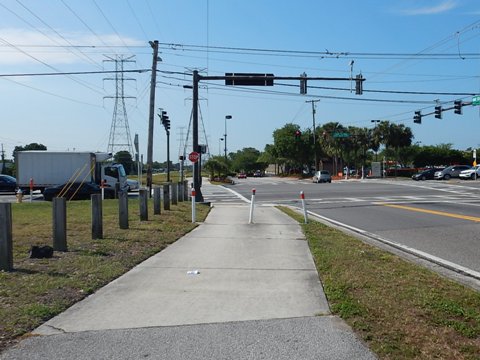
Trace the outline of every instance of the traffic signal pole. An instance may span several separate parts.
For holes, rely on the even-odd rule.
[[[200,77],[198,70],[194,70],[193,75],[193,97],[192,126],[193,152],[199,153],[198,134],[198,88]],[[193,185],[196,203],[205,201],[201,192],[201,178],[199,162],[197,161],[193,163]]]
[[[198,88],[200,80],[211,80],[213,81],[224,80],[226,86],[274,86],[274,80],[296,80],[305,81],[309,80],[332,81],[350,81],[355,80],[356,84],[356,95],[362,95],[363,89],[363,83],[366,79],[361,75],[357,75],[355,79],[340,77],[311,77],[301,76],[289,77],[275,76],[272,74],[257,74],[235,73],[227,73],[223,76],[201,76],[197,70],[193,70],[193,95],[192,124],[193,152],[200,153],[198,141]],[[193,186],[195,194],[195,200],[202,203],[204,200],[201,190],[201,182],[200,165],[198,161],[193,163]]]

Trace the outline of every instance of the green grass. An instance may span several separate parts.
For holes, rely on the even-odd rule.
[[[472,290],[428,270],[364,243],[359,240],[340,231],[311,220],[310,223],[301,225],[306,236],[333,313],[343,318],[381,359],[480,359],[480,294]],[[281,209],[302,223],[303,217],[290,209]]]
[[[170,211],[162,210],[161,215],[153,215],[153,202],[149,202],[149,221],[140,222],[139,217],[139,204],[137,199],[129,199],[129,230],[120,230],[118,223],[118,204],[116,200],[104,200],[103,213],[104,240],[91,240],[91,210],[89,201],[67,202],[67,238],[68,252],[55,252],[54,257],[50,259],[30,259],[28,253],[31,245],[52,245],[52,203],[46,202],[12,204],[14,272],[0,272],[0,351],[16,341],[19,337],[124,273],[142,261],[158,252],[194,228],[196,224],[191,224],[191,205],[188,201],[172,206]],[[197,205],[197,219],[202,222],[209,210],[207,206]]]

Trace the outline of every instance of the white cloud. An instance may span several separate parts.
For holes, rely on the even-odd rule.
[[[457,2],[452,0],[447,0],[439,3],[433,6],[421,7],[409,9],[402,10],[401,12],[406,15],[431,15],[443,13],[453,9],[457,7]]]
[[[0,64],[5,65],[36,64],[43,62],[53,66],[60,64],[87,63],[94,61],[101,62],[104,58],[105,49],[101,49],[85,48],[75,48],[69,44],[78,45],[84,45],[101,47],[105,44],[112,46],[132,46],[145,45],[144,43],[134,39],[126,37],[121,39],[116,35],[99,35],[99,37],[82,33],[68,32],[70,33],[64,33],[60,36],[50,30],[43,30],[39,32],[16,28],[4,28],[0,30]],[[131,52],[124,48],[120,48],[115,51],[126,53]]]

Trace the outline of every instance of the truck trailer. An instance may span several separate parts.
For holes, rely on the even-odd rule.
[[[121,190],[127,189],[127,176],[122,164],[111,163],[112,153],[90,152],[63,152],[41,151],[17,151],[16,156],[17,186],[24,192],[28,193],[31,187],[42,192],[45,188],[64,184],[68,182],[92,182],[100,185],[103,179],[107,186],[116,187]]]

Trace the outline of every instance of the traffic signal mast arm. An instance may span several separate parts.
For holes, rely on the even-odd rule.
[[[454,106],[444,108],[440,105],[435,106],[435,110],[432,112],[427,113],[423,114],[422,115],[420,111],[415,111],[414,122],[417,123],[421,123],[421,118],[430,115],[435,115],[435,117],[441,119],[441,116],[442,112],[451,110],[453,109],[455,113],[461,115],[462,113],[462,107],[465,106],[470,106],[474,103],[472,102],[464,102],[460,100],[455,100],[454,102]]]

